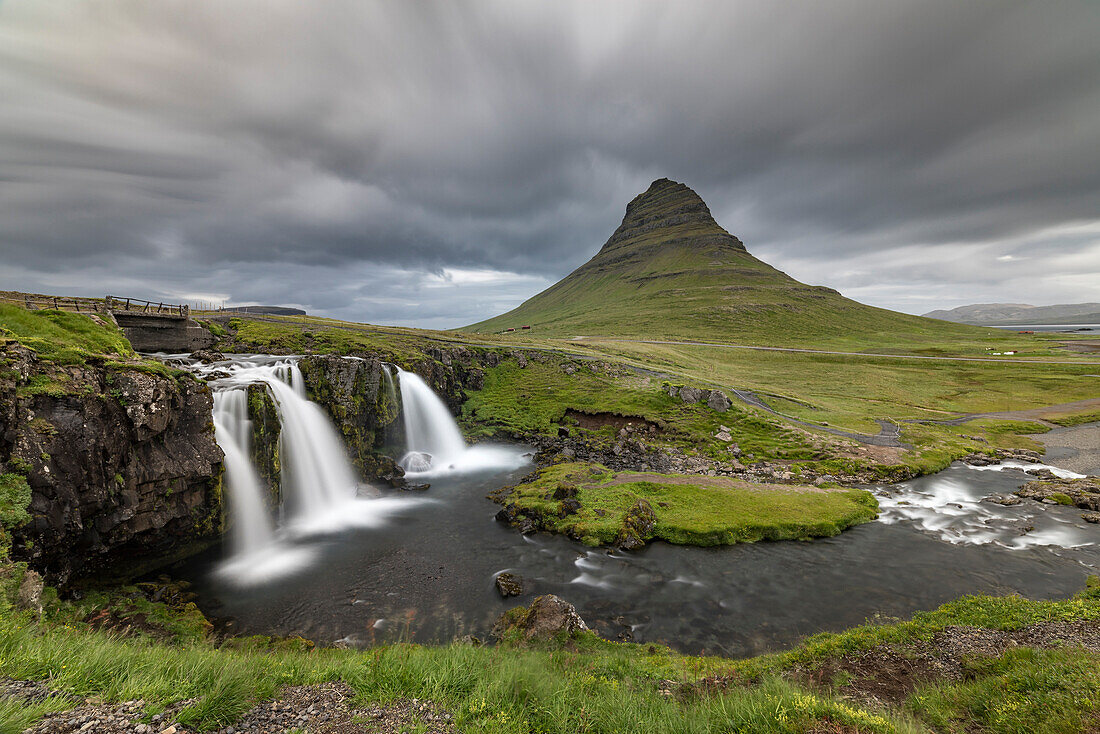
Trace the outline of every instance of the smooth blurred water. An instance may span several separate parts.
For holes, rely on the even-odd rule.
[[[883,521],[856,527],[835,538],[803,542],[760,543],[708,549],[656,543],[637,553],[611,553],[543,533],[526,537],[492,519],[499,507],[485,498],[487,492],[518,480],[530,467],[435,477],[417,510],[388,517],[373,528],[353,528],[300,542],[317,556],[309,568],[269,584],[240,590],[211,574],[217,554],[193,562],[179,572],[196,583],[202,608],[211,615],[234,618],[242,633],[300,634],[321,641],[365,645],[398,639],[442,642],[467,633],[485,637],[500,612],[542,593],[555,593],[575,604],[583,617],[604,636],[665,643],[683,651],[746,655],[782,648],[809,634],[854,626],[876,615],[907,616],[968,593],[1019,594],[1036,598],[1064,597],[1083,588],[1087,574],[1100,570],[1100,526],[1083,524],[1076,509],[1028,502],[1013,508],[977,502],[990,493],[1010,493],[1029,478],[1017,469],[981,472],[958,464],[937,475],[898,485],[884,501]],[[526,578],[529,590],[521,597],[504,600],[494,591],[494,576],[506,570]]]

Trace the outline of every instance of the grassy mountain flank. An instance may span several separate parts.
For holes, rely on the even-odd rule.
[[[742,243],[716,223],[702,199],[687,186],[662,178],[628,204],[622,224],[593,258],[562,280],[506,314],[466,327],[465,331],[488,333],[528,325],[541,336],[607,335],[670,339],[705,339],[764,345],[828,344],[851,337],[880,343],[907,340],[923,342],[981,336],[980,330],[871,307],[846,298],[830,288],[805,285],[749,254]]]

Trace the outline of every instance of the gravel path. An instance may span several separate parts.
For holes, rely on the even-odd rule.
[[[1044,460],[1059,467],[1083,474],[1100,475],[1100,422],[1066,428],[1058,428],[1046,434],[1032,436],[1047,448]]]

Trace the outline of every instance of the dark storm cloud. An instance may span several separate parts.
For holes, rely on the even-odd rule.
[[[880,305],[919,311],[976,300],[1095,300],[1100,261],[1100,124],[1100,5],[1083,2],[714,2],[438,3],[169,0],[163,2],[2,0],[0,9],[0,287],[151,292],[166,296],[290,303],[343,317],[443,326],[473,321],[513,305],[590,257],[617,225],[626,202],[659,175],[680,179],[700,191],[721,223],[776,266]]]

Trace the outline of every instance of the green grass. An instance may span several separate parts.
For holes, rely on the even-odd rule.
[[[841,489],[816,490],[804,487],[759,484],[704,477],[675,477],[652,473],[629,473],[629,481],[603,467],[569,462],[541,470],[534,481],[520,485],[504,500],[552,522],[552,530],[573,536],[590,545],[613,544],[621,531],[627,511],[641,499],[650,503],[657,518],[652,534],[642,540],[660,539],[677,544],[712,546],[764,540],[791,540],[833,536],[858,523],[870,521],[877,515],[877,503],[868,491]],[[560,501],[552,499],[553,491],[564,485],[576,488],[581,508],[577,513],[559,517]]]
[[[695,346],[586,342],[588,350],[667,372],[687,380],[703,380],[716,387],[738,387],[792,399],[781,408],[793,417],[855,431],[877,432],[876,418],[948,419],[963,414],[1023,410],[1100,397],[1100,381],[1087,377],[1096,366],[1065,364],[1020,364],[918,361],[891,358],[747,351]]]
[[[12,528],[20,526],[30,519],[27,509],[31,498],[31,491],[25,477],[21,474],[12,472],[0,474],[0,525],[6,528]]]
[[[1048,417],[1047,420],[1061,426],[1068,427],[1100,421],[1100,411],[1090,411],[1082,413],[1070,415],[1056,416]]]
[[[995,731],[1010,734],[1072,734],[1086,730],[1090,723],[1095,724],[1100,703],[1100,667],[1097,655],[1075,650],[1037,650],[1025,648],[1009,651],[997,658],[972,660],[967,666],[966,679],[961,683],[923,687],[910,698],[909,707],[938,731],[948,732]]]
[[[1011,734],[1024,731],[1067,732],[1099,711],[1097,656],[1071,650],[1040,652],[1014,651],[1001,658],[970,663],[970,677],[957,684],[941,683],[918,690],[905,710],[868,707],[804,689],[782,678],[793,666],[812,667],[833,658],[879,646],[926,642],[950,624],[1010,631],[1043,621],[1100,621],[1100,585],[1064,601],[1031,601],[1017,597],[966,597],[898,624],[862,626],[845,632],[816,635],[789,652],[742,660],[678,655],[661,646],[609,643],[587,633],[565,643],[538,644],[530,648],[395,645],[360,651],[313,649],[300,645],[215,648],[209,642],[193,640],[167,644],[144,638],[121,638],[96,631],[64,614],[38,625],[0,603],[0,675],[47,682],[54,689],[81,697],[98,696],[109,702],[145,699],[149,715],[182,698],[201,698],[179,718],[203,731],[230,725],[256,702],[276,694],[279,687],[339,680],[351,686],[360,701],[385,702],[400,698],[431,700],[453,712],[459,731],[512,733],[637,732],[766,732],[793,734],[829,724],[847,726],[862,732],[974,731]],[[715,674],[733,682],[728,687],[685,697],[663,697],[656,686],[662,679],[688,686]],[[18,731],[54,704],[37,709],[0,705],[0,732]]]
[[[75,313],[50,310],[29,311],[17,306],[0,304],[0,338],[12,339],[35,350],[41,358],[64,364],[82,364],[91,356],[111,355],[116,357],[131,358],[135,356],[132,348],[121,331],[112,325],[95,323],[89,316]]]
[[[515,436],[531,434],[557,435],[559,426],[573,426],[565,414],[570,410],[588,414],[609,413],[628,418],[639,418],[660,427],[659,435],[642,438],[648,443],[674,446],[687,453],[697,453],[728,461],[730,457],[725,445],[715,441],[714,435],[722,425],[729,427],[745,455],[755,458],[812,459],[821,454],[805,435],[789,428],[782,421],[735,405],[727,412],[719,413],[702,404],[689,405],[669,396],[665,384],[659,379],[620,369],[594,371],[585,362],[575,362],[579,369],[571,376],[561,368],[562,358],[554,357],[546,365],[532,360],[521,370],[515,360],[507,360],[497,367],[485,370],[485,384],[481,391],[469,391],[460,419],[468,435],[487,435],[502,433]],[[610,427],[595,433],[610,442],[616,434]]]
[[[382,355],[388,360],[405,364],[424,359],[424,350],[434,342],[449,342],[451,337],[441,340],[439,334],[427,331],[375,326],[313,317],[294,316],[290,317],[267,317],[263,320],[244,317],[229,319],[218,348],[251,349],[259,351],[273,350],[278,352],[302,354],[306,353],[344,355],[367,352]]]

